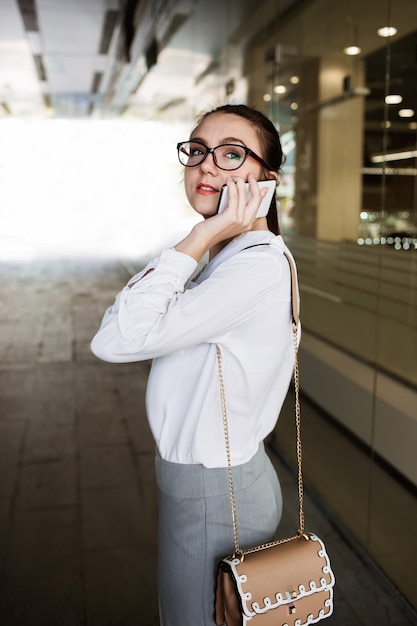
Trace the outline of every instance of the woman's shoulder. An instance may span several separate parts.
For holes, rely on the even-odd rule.
[[[289,266],[284,254],[287,249],[281,237],[275,235],[269,231],[253,231],[239,236],[231,242],[217,255],[206,266],[203,270],[192,282],[192,287],[209,278],[228,278],[232,280],[239,277],[243,272],[247,280],[252,275],[255,280],[265,280],[268,276],[273,279],[281,279],[285,266]]]

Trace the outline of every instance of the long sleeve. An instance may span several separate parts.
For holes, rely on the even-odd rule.
[[[277,296],[277,285],[281,279],[282,270],[276,255],[264,256],[254,263],[254,252],[235,255],[224,263],[219,264],[213,273],[198,285],[184,291],[184,287],[191,273],[196,267],[196,261],[187,255],[171,250],[165,250],[157,261],[149,266],[140,274],[132,278],[116,298],[115,303],[106,312],[101,326],[91,345],[92,350],[96,356],[110,362],[128,362],[154,358],[206,342],[214,342],[219,336],[238,326],[261,310],[268,298]]]
[[[99,330],[91,342],[91,350],[98,357],[109,362],[127,362],[147,359],[151,357],[146,353],[142,353],[142,349],[145,345],[147,336],[165,315],[170,302],[174,300],[178,294],[183,292],[186,283],[197,265],[196,261],[191,257],[172,249],[168,249],[163,251],[159,257],[149,263],[142,271],[131,278],[127,284],[116,297],[113,305],[109,307],[105,313]]]

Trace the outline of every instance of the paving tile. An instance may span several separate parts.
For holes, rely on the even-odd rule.
[[[1,576],[5,562],[5,557],[6,551],[8,544],[8,537],[7,533],[10,519],[12,503],[12,499],[0,497],[0,589],[1,587]],[[0,618],[1,616],[1,609],[0,611]]]
[[[75,375],[73,363],[62,363],[56,362],[38,364],[36,370],[36,377],[31,405],[30,419],[35,421],[38,419],[47,419],[54,423],[74,423],[76,407],[76,398],[74,394],[74,379]]]
[[[83,491],[81,495],[82,507],[82,537],[84,550],[90,550],[104,548],[119,548],[141,545],[144,529],[144,517],[148,514],[145,510],[137,487],[126,486],[113,488]]]
[[[17,462],[9,463],[7,461],[7,454],[4,458],[0,456],[0,498],[8,497],[12,497],[15,493],[17,485],[18,475],[18,470],[19,468]]]
[[[59,330],[56,332],[45,332],[42,336],[38,344],[37,362],[41,363],[47,363],[67,361],[71,361],[73,356],[73,348],[70,330],[69,329],[64,333]]]
[[[104,413],[100,414],[95,412],[91,414],[87,412],[83,412],[78,415],[76,428],[78,445],[80,449],[86,448],[108,446],[115,446],[127,444],[129,440],[128,434],[124,425],[119,415],[115,412],[110,414]]]
[[[28,413],[28,406],[32,403],[35,377],[35,371],[33,367],[20,367],[15,364],[8,367],[1,360],[0,375],[0,419],[11,420],[15,421],[27,419]],[[0,339],[3,337],[0,330]]]
[[[69,507],[15,511],[12,517],[9,536],[10,571],[21,572],[28,568],[39,573],[42,568],[47,573],[50,565],[61,561],[73,553],[78,554],[80,550],[79,537],[79,528],[80,522],[77,506]]]
[[[51,422],[51,418],[46,418],[43,416],[37,420],[33,420],[29,423],[25,440],[22,460],[26,463],[42,461],[57,461],[75,458],[77,453],[76,444],[75,425],[70,423]]]
[[[85,414],[108,415],[121,413],[121,401],[117,386],[115,382],[114,373],[115,366],[103,363],[97,360],[90,365],[84,364],[76,369],[75,376],[75,388],[77,413],[81,415]]]
[[[26,427],[26,421],[19,419],[0,419],[0,456],[1,462],[5,464],[7,463],[11,464],[15,463],[19,460],[23,444]]]
[[[59,507],[74,505],[77,503],[77,469],[76,462],[72,460],[66,461],[34,463],[24,465],[21,467],[18,487],[18,493],[16,501],[16,505],[18,509],[29,509]]]
[[[324,621],[322,623],[327,626],[363,626],[368,622],[363,622],[358,616],[344,596],[340,594],[337,586],[334,591],[334,610],[332,615]],[[368,623],[368,626],[372,625]]]
[[[6,329],[5,328],[6,340],[2,357],[2,362],[3,366],[8,364],[13,367],[17,364],[21,364],[36,363],[39,349],[38,340],[31,331],[23,331],[18,327],[12,325]]]
[[[0,533],[4,536],[7,528],[10,515],[12,500],[12,498],[0,497]]]
[[[137,476],[134,458],[130,449],[128,446],[115,446],[111,447],[106,447],[86,448],[81,450],[80,457],[80,483],[82,489],[94,489],[106,487],[114,487],[130,485],[137,485]]]
[[[407,593],[407,597],[414,597],[416,593],[417,579],[417,549],[411,549],[407,552],[398,552],[394,550],[389,554],[382,556],[378,559],[379,565],[383,568],[387,568],[391,573],[392,579],[395,584]],[[395,603],[390,611],[394,618],[397,612]],[[398,617],[402,617],[400,612]]]
[[[96,302],[94,296],[91,292],[78,292],[73,295],[71,304],[71,308],[73,328],[73,356],[75,361],[95,361],[96,357],[91,353],[90,344],[92,338],[97,330],[100,321],[97,315]]]
[[[136,547],[110,550],[101,550],[89,552],[85,555],[86,599],[88,626],[159,626],[157,593],[156,588],[156,553],[145,547]]]
[[[83,583],[81,573],[81,561],[79,545],[79,523],[76,508],[29,511],[20,512],[14,517],[9,536],[7,557],[0,586],[0,615],[4,624],[16,626],[50,626],[56,624],[67,626],[84,623]]]

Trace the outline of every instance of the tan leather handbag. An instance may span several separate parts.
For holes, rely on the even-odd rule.
[[[299,527],[297,534],[291,537],[268,543],[243,551],[239,545],[236,507],[231,462],[226,401],[222,369],[221,351],[217,345],[217,353],[224,433],[228,466],[230,495],[235,549],[234,553],[221,561],[218,569],[215,606],[215,622],[217,626],[287,626],[302,626],[315,623],[331,615],[333,611],[333,589],[335,580],[324,544],[315,534],[305,532],[304,524],[300,402],[299,396],[298,340],[297,335],[299,317],[298,312],[298,295],[296,270],[292,259],[286,254],[291,270],[292,294],[292,323],[295,355],[294,370],[296,440],[298,473]]]

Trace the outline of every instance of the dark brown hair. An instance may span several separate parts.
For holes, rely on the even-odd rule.
[[[278,172],[283,162],[283,153],[280,138],[277,130],[272,121],[261,112],[242,104],[233,105],[227,104],[218,107],[204,114],[199,120],[199,124],[209,116],[215,113],[222,113],[238,115],[247,121],[254,127],[258,134],[263,151],[262,157],[270,167],[270,170]],[[268,227],[275,235],[279,234],[279,227],[276,200],[274,194],[267,216]]]

